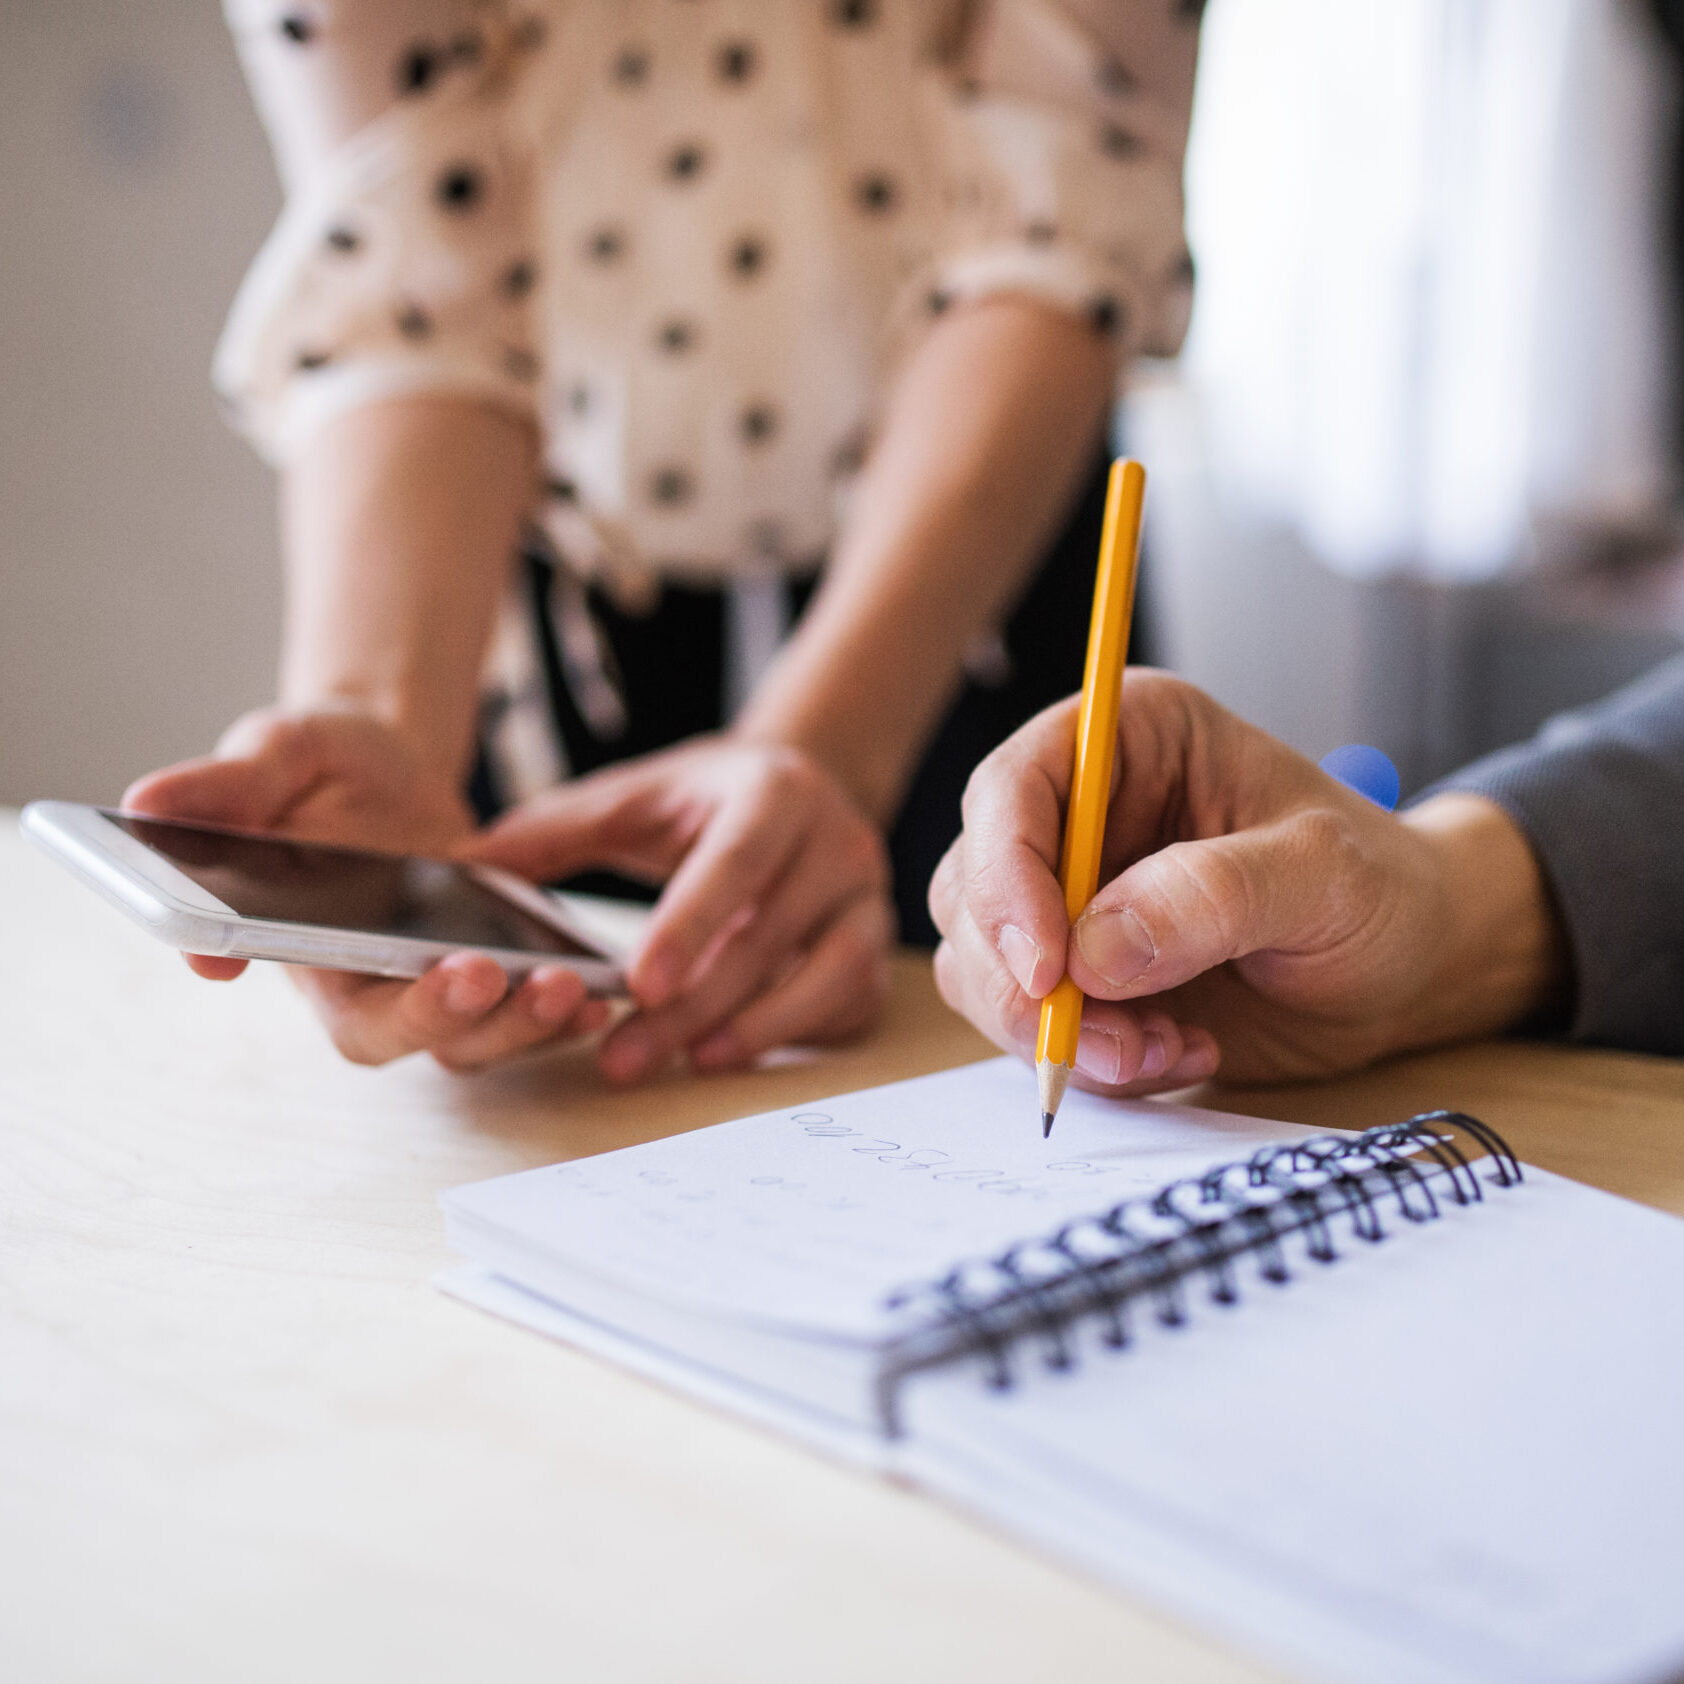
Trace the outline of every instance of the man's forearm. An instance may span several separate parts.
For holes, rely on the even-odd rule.
[[[535,450],[531,431],[513,417],[468,399],[420,397],[362,406],[324,425],[286,472],[283,484],[283,536],[288,581],[279,696],[287,707],[351,707],[370,712],[404,732],[431,765],[455,778],[468,761],[485,647],[529,497]]]
[[[739,718],[737,730],[750,739],[789,742],[819,759],[879,822],[892,816],[929,735],[957,686],[965,647],[1009,607],[1050,542],[1077,491],[1110,407],[1115,375],[1113,347],[1084,324],[1039,303],[1008,297],[958,309],[939,322],[913,356],[897,384],[879,443],[857,489],[853,513],[813,606]]]
[[[1684,850],[1678,840],[1684,804],[1684,656],[1675,656],[1619,692],[1548,722],[1533,740],[1497,752],[1443,780],[1437,789],[1483,799],[1506,813],[1517,832],[1524,835],[1548,882],[1564,935],[1571,975],[1563,1026],[1573,1039],[1654,1052],[1684,1054]]]

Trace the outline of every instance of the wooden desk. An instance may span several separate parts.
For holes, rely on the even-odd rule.
[[[921,964],[902,962],[887,1025],[873,1041],[807,1066],[609,1094],[564,1060],[462,1081],[419,1061],[376,1073],[339,1063],[284,980],[265,966],[232,987],[210,987],[17,839],[9,813],[0,820],[0,1677],[21,1680],[494,1680],[947,1681],[1261,1679],[1262,1669],[915,1496],[871,1480],[441,1297],[428,1280],[448,1259],[435,1194],[453,1184],[963,1061],[989,1049],[940,1007]],[[1321,1089],[1213,1093],[1213,1103],[1316,1124],[1367,1124],[1437,1103],[1488,1115],[1530,1159],[1684,1213],[1684,1065],[1607,1055],[1490,1046],[1423,1058]]]

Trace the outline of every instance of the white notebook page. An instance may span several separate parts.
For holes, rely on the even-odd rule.
[[[1133,1348],[1106,1352],[1090,1337],[1077,1372],[1056,1374],[1031,1360],[1018,1363],[1022,1384],[1007,1394],[985,1391],[976,1372],[914,1379],[903,1399],[911,1459],[930,1479],[1001,1521],[1278,1656],[1329,1677],[1538,1681],[1655,1680],[1684,1670],[1684,1223],[1531,1169],[1524,1183],[1416,1228],[1392,1218],[1380,1245],[1343,1240],[1336,1263],[1295,1265],[1291,1283],[1272,1288],[1243,1268],[1241,1303],[1218,1309],[1190,1291],[1194,1314],[1182,1330],[1146,1329]]]

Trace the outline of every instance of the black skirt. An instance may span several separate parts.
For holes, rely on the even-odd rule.
[[[928,747],[888,836],[900,938],[909,945],[933,947],[938,938],[925,903],[934,867],[960,830],[960,799],[971,770],[995,747],[1042,708],[1080,688],[1104,506],[1108,461],[1101,457],[1089,474],[1059,535],[1000,632],[1001,649],[977,676],[968,676]],[[727,689],[727,609],[724,590],[665,586],[645,613],[628,612],[598,587],[587,590],[588,606],[614,665],[624,713],[610,736],[593,729],[569,686],[554,627],[555,563],[535,547],[525,557],[525,573],[549,709],[567,765],[576,776],[722,727]],[[483,818],[504,806],[488,757],[481,754],[470,793]],[[789,619],[797,622],[817,586],[817,578],[787,582]],[[1145,660],[1150,636],[1137,603],[1129,660]],[[597,874],[577,886],[627,894],[636,887]]]

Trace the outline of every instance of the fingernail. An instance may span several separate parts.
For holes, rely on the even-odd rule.
[[[1219,1050],[1214,1046],[1201,1052],[1188,1067],[1190,1080],[1196,1079],[1203,1080],[1214,1076],[1220,1068],[1220,1059]]]
[[[486,979],[473,972],[451,974],[445,993],[445,1004],[450,1011],[459,1015],[478,1015],[489,1009],[498,995],[488,984]]]
[[[1156,958],[1156,949],[1133,911],[1123,911],[1088,912],[1078,920],[1074,933],[1075,943],[1085,963],[1111,986],[1121,987],[1138,979]]]
[[[571,974],[563,970],[539,970],[532,977],[533,990],[530,1006],[533,1017],[544,1024],[557,1025],[568,1017],[577,1004],[577,993]]]
[[[1121,1037],[1112,1031],[1084,1025],[1080,1030],[1075,1058],[1076,1068],[1094,1080],[1110,1084],[1118,1082],[1121,1078],[1123,1053]]]
[[[1036,969],[1042,956],[1041,948],[1026,932],[1014,925],[1003,925],[999,934],[999,945],[1001,953],[1012,973],[1026,993],[1032,993]]]
[[[604,1047],[601,1056],[601,1069],[609,1079],[617,1081],[632,1081],[645,1073],[652,1059],[653,1048],[647,1036],[635,1030],[625,1030]]]
[[[1202,1081],[1214,1075],[1220,1066],[1220,1049],[1215,1040],[1203,1035],[1192,1040],[1178,1062],[1176,1074],[1186,1082]]]
[[[635,970],[635,990],[638,1001],[644,1006],[653,1007],[663,1004],[675,993],[680,981],[678,961],[669,951],[658,950],[638,961]]]
[[[1144,1035],[1144,1046],[1139,1074],[1142,1079],[1151,1079],[1162,1075],[1167,1067],[1167,1046],[1160,1033],[1148,1029]]]

